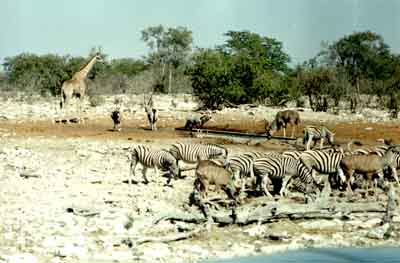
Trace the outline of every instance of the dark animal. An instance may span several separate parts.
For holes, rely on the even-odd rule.
[[[116,131],[121,131],[120,125],[122,121],[122,116],[121,112],[117,109],[113,111],[110,116],[113,121],[114,127],[113,125],[113,130]]]
[[[204,127],[202,126],[212,118],[210,114],[208,113],[205,114],[199,115],[200,114],[192,115],[188,116],[186,120],[186,124],[185,124],[184,128],[191,131],[192,133],[193,129],[200,129]]]
[[[265,126],[266,132],[268,136],[273,136],[274,133],[282,128],[284,133],[284,137],[286,137],[286,132],[287,124],[290,123],[292,127],[292,132],[291,137],[294,137],[295,130],[298,124],[301,122],[300,117],[298,112],[293,110],[283,110],[285,111],[280,111],[276,114],[275,118],[272,122],[270,126],[267,120],[265,120]]]

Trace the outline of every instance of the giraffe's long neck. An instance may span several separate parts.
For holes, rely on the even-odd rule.
[[[84,66],[81,70],[74,74],[74,78],[81,80],[85,79],[87,75],[94,65],[96,61],[96,56],[92,58],[85,67]]]

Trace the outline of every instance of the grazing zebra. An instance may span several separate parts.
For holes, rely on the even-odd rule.
[[[330,152],[318,150],[309,150],[303,152],[300,156],[300,160],[306,167],[312,171],[313,178],[316,178],[316,172],[323,174],[327,174],[329,175],[336,174],[339,178],[341,183],[345,183],[345,177],[343,172],[340,167],[340,163],[343,158],[346,154],[342,151]]]
[[[299,177],[295,177],[291,182],[286,184],[286,186],[287,190],[290,186],[299,192],[303,193],[305,198],[306,203],[308,200],[306,199],[310,198],[311,200],[315,200],[317,195],[319,194],[320,190],[318,186],[315,181],[303,182]]]
[[[275,182],[279,180],[283,182],[279,193],[282,197],[285,193],[287,184],[289,183],[291,179],[297,178],[306,185],[316,185],[314,179],[313,179],[311,170],[306,167],[303,163],[290,157],[274,156],[269,156],[256,159],[253,164],[253,172],[257,179],[257,186],[260,187],[264,194],[270,197],[272,196],[269,192],[267,188],[268,181],[271,180],[275,186]]]
[[[144,181],[144,183],[148,184],[148,180],[146,177],[146,173],[148,168],[155,168],[158,177],[158,168],[164,171],[169,172],[169,176],[167,184],[169,184],[172,176],[175,178],[180,177],[180,171],[177,160],[169,151],[165,150],[152,150],[146,146],[140,145],[134,146],[131,152],[130,173],[129,184],[131,184],[131,175],[135,176],[135,169],[138,163],[141,163],[143,167],[142,173]]]
[[[242,191],[246,190],[245,189],[246,178],[253,180],[254,176],[253,172],[252,165],[255,159],[268,156],[280,156],[280,153],[274,152],[258,152],[255,151],[251,152],[246,152],[242,154],[239,154],[228,157],[226,161],[226,166],[232,173],[235,180],[242,180]]]
[[[211,144],[194,144],[176,143],[171,146],[169,151],[178,161],[181,160],[187,163],[196,163],[200,160],[205,160],[221,158],[226,159],[228,154],[228,150],[222,146]]]
[[[327,139],[328,143],[332,145],[334,141],[334,136],[335,134],[324,126],[317,128],[319,127],[313,126],[308,126],[304,128],[304,131],[303,144],[306,144],[306,150],[310,150],[310,147],[311,141],[314,141],[314,145],[315,147],[315,142],[316,140],[320,140],[320,149],[322,149],[324,140]]]

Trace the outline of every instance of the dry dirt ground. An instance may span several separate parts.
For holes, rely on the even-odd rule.
[[[184,120],[160,119],[158,132],[147,131],[147,124],[143,118],[139,120],[131,119],[124,121],[121,132],[111,132],[112,123],[109,118],[89,118],[84,124],[53,124],[52,120],[22,121],[9,120],[0,122],[1,147],[0,152],[1,165],[0,224],[0,262],[191,262],[208,258],[221,258],[271,252],[308,246],[341,246],[398,245],[400,235],[396,234],[387,240],[371,237],[370,231],[379,226],[381,214],[373,214],[369,219],[353,217],[349,222],[321,220],[309,223],[305,222],[296,223],[286,220],[263,225],[212,227],[211,231],[200,233],[193,238],[169,243],[153,241],[135,245],[135,240],[145,237],[160,237],[182,233],[197,228],[193,224],[164,221],[155,225],[153,221],[163,215],[186,209],[193,182],[193,172],[187,172],[185,179],[173,181],[173,187],[164,186],[166,178],[156,177],[153,171],[149,172],[150,184],[142,184],[138,167],[136,182],[130,189],[127,182],[129,171],[127,152],[122,149],[141,142],[154,148],[168,148],[170,144],[180,141],[225,143],[231,153],[253,150],[285,150],[290,148],[287,144],[274,140],[255,143],[248,141],[240,143],[227,139],[190,138],[185,132],[177,132],[173,128],[184,126]],[[356,138],[368,145],[380,138],[391,138],[396,142],[400,142],[400,125],[396,122],[375,123],[348,121],[338,122],[324,122],[327,126],[336,132],[336,137],[341,143]],[[235,119],[225,119],[221,113],[207,128],[235,130],[262,133],[264,125],[263,120]],[[269,230],[290,237],[285,241],[273,241],[265,239]],[[301,136],[302,127],[307,124],[321,124],[318,120],[304,120],[296,135]]]

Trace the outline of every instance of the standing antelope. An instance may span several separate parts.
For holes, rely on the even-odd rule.
[[[152,93],[147,103],[144,96],[144,104],[145,110],[147,114],[148,119],[151,130],[153,131],[157,130],[156,123],[158,119],[158,113],[156,109],[154,107],[154,103],[152,97],[153,96]]]
[[[263,120],[265,121],[265,126],[266,132],[268,136],[272,136],[275,132],[279,130],[283,127],[284,138],[285,136],[286,138],[286,128],[288,123],[290,123],[292,127],[292,132],[291,137],[294,137],[295,130],[297,125],[301,122],[300,117],[298,112],[293,110],[283,110],[285,111],[280,111],[276,114],[275,118],[272,122],[270,126],[267,120]]]
[[[359,155],[355,155],[347,156],[342,159],[340,163],[340,167],[343,171],[346,177],[347,192],[352,193],[351,184],[352,178],[355,172],[365,174],[367,175],[367,180],[369,181],[367,185],[367,191],[371,183],[373,175],[377,174],[380,179],[383,179],[383,171],[386,167],[390,168],[398,185],[399,181],[397,174],[396,168],[395,159],[396,154],[399,154],[399,146],[390,146],[383,156],[380,156],[376,154]],[[377,184],[375,180],[374,189],[374,195],[376,192]]]

